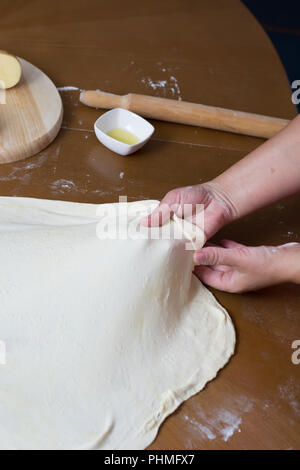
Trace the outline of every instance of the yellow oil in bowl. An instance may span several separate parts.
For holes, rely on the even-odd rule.
[[[107,135],[119,141],[128,145],[132,145],[136,144],[140,141],[139,140],[136,136],[129,132],[123,129],[119,128],[115,128],[108,132],[107,131]]]

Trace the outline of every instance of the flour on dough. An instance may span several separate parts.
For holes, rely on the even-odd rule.
[[[99,215],[98,205],[20,198],[1,197],[0,203],[0,339],[6,345],[6,365],[0,364],[0,449],[144,449],[154,440],[161,422],[185,400],[202,389],[228,361],[234,350],[235,334],[230,317],[209,291],[193,276],[193,251],[185,251],[185,244],[180,240],[152,240],[137,236],[135,240],[117,239],[100,239],[96,236],[97,226],[103,215]],[[134,209],[138,209],[141,215],[149,214],[153,200],[127,204],[130,214],[127,225],[136,217]]]

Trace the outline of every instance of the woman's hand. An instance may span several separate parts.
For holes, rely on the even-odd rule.
[[[209,244],[194,254],[195,268],[195,273],[201,281],[210,286],[220,290],[237,293],[255,290],[272,285],[284,282],[295,282],[300,284],[300,243],[290,243],[276,247],[269,246],[250,247],[228,240],[223,240],[220,246]]]
[[[197,216],[200,211],[204,210],[204,226],[199,227],[204,229],[205,239],[207,240],[219,230],[220,228],[234,220],[238,217],[236,209],[224,191],[216,184],[212,182],[208,182],[203,184],[175,189],[167,193],[153,213],[147,217],[141,220],[142,225],[151,226],[157,226],[163,224],[174,214],[182,218],[187,218],[197,225],[199,225]]]

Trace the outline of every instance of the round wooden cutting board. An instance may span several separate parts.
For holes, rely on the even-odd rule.
[[[25,60],[20,58],[22,66],[22,77],[20,83],[15,87],[8,90],[0,90],[0,164],[17,161],[32,156],[40,151],[50,144],[56,136],[61,127],[63,112],[63,108],[61,98],[53,82],[39,69]]]

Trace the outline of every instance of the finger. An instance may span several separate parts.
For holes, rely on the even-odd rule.
[[[224,265],[213,265],[209,267],[214,270],[223,272],[227,272],[231,270],[232,270],[232,266]]]
[[[223,247],[228,248],[239,248],[245,246],[241,244],[231,240],[224,239],[220,241],[220,243]]]
[[[172,217],[173,213],[171,209],[168,205],[164,203],[164,204],[160,203],[158,207],[149,215],[145,217],[142,218],[140,222],[142,226],[160,226],[167,222],[167,220],[168,220]]]
[[[223,265],[212,265],[211,267],[212,269],[221,271],[225,272],[231,269],[231,266]],[[201,257],[201,252],[203,248],[210,247],[219,247],[218,245],[208,242],[207,242],[201,250],[197,250],[195,253],[195,255],[199,252]],[[195,261],[195,257],[194,255],[194,259]]]
[[[142,218],[140,222],[142,226],[161,226],[171,218],[174,212],[173,209],[176,202],[178,198],[178,193],[174,190],[166,194],[159,204],[150,215]]]
[[[196,250],[194,254],[196,255],[199,251],[199,254],[204,248],[209,247],[218,247],[220,246],[209,242],[205,242],[205,243],[201,249]]]
[[[236,250],[223,248],[214,246],[209,247],[205,247],[199,250],[194,253],[194,261],[196,265],[220,265],[235,266],[238,262],[238,253]]]
[[[227,286],[226,275],[227,274],[222,272],[214,270],[210,267],[206,266],[197,266],[194,271],[197,277],[204,283],[211,287],[221,290],[226,290]]]

